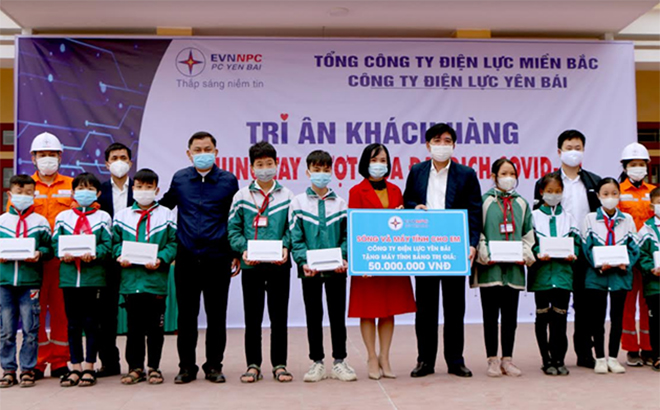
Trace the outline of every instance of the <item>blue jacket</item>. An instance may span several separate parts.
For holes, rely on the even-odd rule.
[[[231,173],[221,169],[214,165],[211,171],[203,178],[193,166],[178,171],[173,177],[169,190],[158,203],[173,210],[177,206],[177,237],[179,246],[183,248],[197,257],[215,258],[234,254],[229,244],[227,233],[228,216],[233,197],[239,189],[237,178]]]
[[[449,169],[447,179],[447,186],[445,198],[445,209],[466,209],[468,214],[470,246],[477,247],[482,229],[482,198],[480,186],[476,173],[472,168],[453,162]],[[413,165],[407,179],[404,194],[404,208],[414,209],[418,204],[427,204],[427,192],[432,159]]]

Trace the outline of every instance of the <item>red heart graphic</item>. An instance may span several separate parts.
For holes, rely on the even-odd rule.
[[[280,115],[281,119],[284,121],[286,121],[288,119],[289,115],[285,113],[281,114]]]

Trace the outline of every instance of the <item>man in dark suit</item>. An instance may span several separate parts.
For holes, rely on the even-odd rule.
[[[120,269],[115,260],[109,260],[106,277],[107,285],[101,292],[101,304],[102,308],[101,327],[99,347],[99,356],[103,366],[97,373],[98,378],[117,375],[121,373],[119,350],[116,345],[118,314]],[[131,155],[131,149],[120,143],[113,143],[105,151],[106,166],[111,174],[111,179],[101,184],[101,194],[98,200],[102,210],[108,212],[112,217],[117,212],[133,204],[132,181],[129,177],[128,172],[132,166]]]
[[[425,136],[427,149],[431,152],[431,159],[412,166],[406,184],[404,195],[404,204],[406,208],[422,209],[465,209],[468,213],[470,249],[470,262],[474,259],[482,227],[482,202],[480,185],[475,170],[452,161],[452,156],[456,141],[456,133],[449,125],[441,123],[427,129]],[[448,373],[463,377],[471,377],[472,373],[465,365],[463,355],[464,339],[465,289],[466,278],[462,276],[420,276],[416,278],[416,296],[417,310],[415,322],[418,350],[417,366],[411,373],[411,377],[422,377],[433,373],[437,355],[438,339],[439,286],[442,281],[444,325],[443,335],[445,360],[448,366]]]

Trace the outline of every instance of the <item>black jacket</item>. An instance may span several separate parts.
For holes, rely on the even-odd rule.
[[[597,186],[601,179],[601,177],[588,171],[581,169],[578,174],[586,189],[590,212],[594,212],[601,206],[600,201],[597,196]],[[534,192],[534,200],[533,209],[537,209],[542,205],[541,184],[542,178],[536,181]],[[552,174],[561,176],[561,169],[553,172]],[[581,226],[582,221],[577,221]]]
[[[111,179],[101,184],[101,194],[98,200],[98,202],[102,210],[108,213],[112,217],[114,217],[114,210],[113,195]],[[127,206],[129,207],[133,205],[133,193],[132,189],[133,185],[133,180],[129,178],[128,183],[128,191]]]

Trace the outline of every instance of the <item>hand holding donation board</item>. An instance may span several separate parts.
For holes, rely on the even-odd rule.
[[[349,274],[356,276],[368,275],[395,276],[468,276],[470,271],[469,254],[469,244],[467,210],[396,210],[348,209],[348,230]]]

